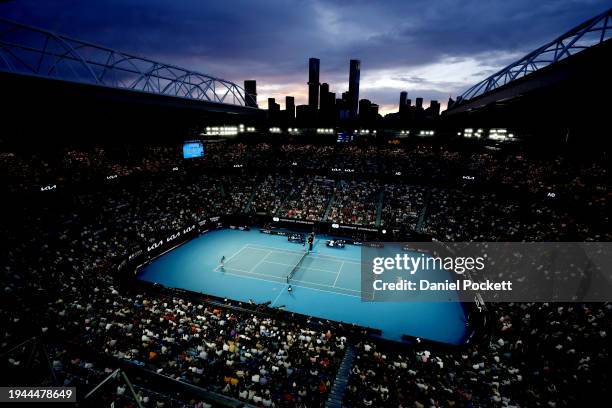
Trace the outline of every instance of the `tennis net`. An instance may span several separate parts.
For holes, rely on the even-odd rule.
[[[301,257],[297,263],[287,276],[286,279],[287,283],[290,283],[291,280],[297,271],[301,266],[308,253],[309,252],[304,252]]]

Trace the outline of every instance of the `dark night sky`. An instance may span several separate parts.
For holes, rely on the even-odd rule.
[[[321,59],[321,81],[330,83],[331,90],[339,94],[348,88],[348,61],[352,58],[361,59],[361,98],[368,98],[381,105],[381,113],[395,112],[400,90],[407,90],[413,100],[417,96],[441,101],[444,107],[449,96],[455,96],[483,78],[583,21],[611,7],[610,0],[390,0],[377,2],[364,0],[310,1],[303,0],[287,1],[261,0],[244,1],[182,0],[114,0],[98,1],[72,0],[13,0],[0,3],[0,16],[65,34],[73,37],[156,59],[234,81],[241,85],[244,79],[257,79],[260,107],[266,107],[266,97],[273,96],[283,104],[285,94],[294,95],[298,104],[306,102],[307,61],[312,55]]]

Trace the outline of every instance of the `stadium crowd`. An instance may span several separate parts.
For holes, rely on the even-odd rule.
[[[598,393],[609,394],[610,369],[607,365],[610,355],[608,334],[612,323],[612,304],[524,304],[494,304],[497,320],[489,342],[482,347],[472,346],[462,350],[443,351],[419,348],[399,351],[395,348],[378,349],[375,343],[364,341],[357,343],[357,357],[353,365],[344,403],[347,407],[409,406],[414,407],[475,407],[488,406],[511,407],[529,407],[533,406],[564,407],[584,406],[596,403]]]
[[[6,249],[0,316],[1,351],[34,334],[53,343],[51,358],[57,372],[79,368],[97,372],[87,384],[103,377],[109,368],[71,354],[57,339],[78,343],[104,355],[259,406],[323,406],[347,346],[358,350],[343,403],[351,407],[372,406],[547,406],[552,408],[579,405],[580,399],[609,394],[609,329],[612,323],[612,304],[489,304],[495,322],[487,344],[476,343],[457,350],[414,345],[395,349],[361,335],[345,336],[334,322],[319,326],[220,304],[193,301],[180,296],[120,287],[118,266],[126,256],[166,235],[215,216],[248,212],[311,220],[417,230],[442,241],[477,241],[610,240],[609,203],[610,180],[605,158],[580,165],[563,158],[529,158],[525,153],[465,152],[427,146],[401,147],[347,147],[220,143],[208,145],[205,160],[186,162],[178,159],[177,148],[159,147],[136,151],[70,150],[45,157],[29,157],[11,152],[2,153],[2,178],[8,192],[11,217],[3,220],[2,237]],[[151,396],[145,385],[138,390],[151,406],[158,406],[162,396]],[[89,375],[72,371],[67,385]],[[339,174],[331,171],[338,168],[356,170]],[[56,185],[52,190],[41,190],[41,186]]]

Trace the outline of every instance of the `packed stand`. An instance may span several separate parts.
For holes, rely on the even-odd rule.
[[[378,184],[367,181],[348,181],[340,180],[334,191],[333,200],[327,218],[331,222],[343,224],[370,226],[376,225],[378,211],[380,203],[380,190]]]

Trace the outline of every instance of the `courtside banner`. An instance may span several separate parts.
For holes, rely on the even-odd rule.
[[[361,246],[361,296],[363,301],[422,302],[472,302],[476,300],[489,302],[612,302],[612,243],[606,242],[519,243],[513,242],[469,242],[453,243],[431,242],[385,242],[383,246]]]

